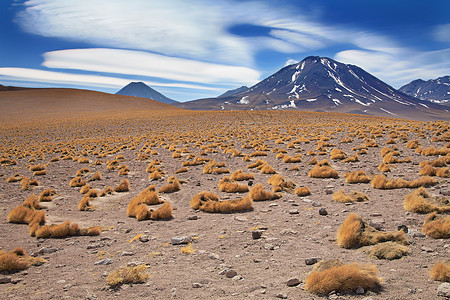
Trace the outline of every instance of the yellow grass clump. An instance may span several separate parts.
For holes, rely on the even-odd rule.
[[[293,192],[296,186],[294,182],[290,181],[287,181],[284,177],[279,174],[275,174],[269,178],[268,183],[273,186],[273,192],[283,192],[281,191],[289,192]]]
[[[80,157],[79,159],[78,157],[78,163],[89,163],[89,158],[84,157]]]
[[[201,205],[199,207],[200,210],[211,213],[226,213],[239,212],[248,211],[253,209],[252,205],[254,201],[248,196],[242,199],[232,200],[217,201],[209,200],[205,202]]]
[[[261,166],[260,170],[262,174],[275,174],[277,173],[275,169],[267,163],[266,163]]]
[[[22,180],[23,178],[23,176],[18,175],[20,174],[15,174],[15,175],[8,178],[7,179],[6,181],[9,183],[17,182]]]
[[[172,176],[168,178],[168,180],[169,184],[160,188],[159,193],[171,193],[179,191],[181,188],[181,184],[180,180]]]
[[[256,161],[247,166],[247,168],[256,168],[265,164],[266,163],[265,161],[261,159],[257,159]]]
[[[8,214],[7,220],[9,223],[13,223],[26,224],[32,225],[36,223],[39,224],[44,224],[45,222],[45,211],[38,210],[34,210],[26,207],[22,205],[20,205],[16,207]]]
[[[219,201],[219,197],[215,194],[211,192],[206,191],[202,191],[193,197],[190,202],[191,208],[192,208],[196,210],[207,201]]]
[[[450,215],[438,215],[436,211],[427,216],[425,220],[422,228],[422,232],[428,236],[437,239],[445,239],[450,238]]]
[[[401,230],[395,233],[380,232],[371,226],[355,213],[350,213],[338,230],[337,235],[337,242],[340,247],[347,248],[358,248],[362,246],[366,246],[388,241],[394,241],[403,244],[408,244],[405,232]]]
[[[218,186],[220,190],[220,191],[230,193],[242,193],[250,191],[248,185],[241,185],[236,182],[229,177],[225,177],[219,182]]]
[[[129,187],[129,183],[128,179],[124,179],[117,187],[115,187],[114,191],[117,192],[127,192],[131,189]]]
[[[189,171],[188,167],[183,167],[179,169],[174,172],[176,174],[187,172]]]
[[[181,248],[181,253],[186,254],[191,254],[195,253],[195,249],[192,247],[192,243],[189,243],[188,246],[184,247]]]
[[[30,209],[37,210],[43,209],[42,208],[39,204],[38,198],[35,194],[31,194],[21,205]]]
[[[446,261],[448,262],[440,262],[436,263],[430,271],[429,273],[432,280],[440,281],[445,282],[450,282],[450,261]]]
[[[38,198],[38,201],[43,202],[48,202],[52,201],[52,196],[56,195],[57,194],[55,189],[54,189],[49,188],[42,191]]]
[[[87,228],[80,228],[77,223],[71,223],[70,221],[66,221],[60,224],[45,225],[37,229],[33,234],[38,238],[63,238],[73,236],[93,236],[101,234],[102,229],[98,226]]]
[[[148,187],[141,192],[135,197],[136,201],[140,201],[142,203],[149,205],[154,205],[159,204],[165,202],[161,200],[160,200],[157,192],[156,191],[156,187],[153,185]]]
[[[311,195],[311,191],[310,188],[305,186],[306,187],[297,187],[299,188],[295,189],[294,194],[295,194],[300,197],[302,197],[306,196]]]
[[[87,181],[83,179],[81,178],[83,177],[78,176],[74,178],[70,181],[69,186],[72,187],[81,187],[87,184]]]
[[[299,152],[299,154],[297,154],[291,157],[286,155],[283,158],[283,162],[286,163],[298,163],[302,161],[302,156]]]
[[[423,214],[430,213],[435,211],[439,213],[443,213],[450,212],[450,204],[448,200],[444,197],[433,197],[428,193],[424,187],[420,187],[420,188],[405,196],[404,203],[403,205],[405,209],[411,212],[419,213]]]
[[[82,194],[86,194],[92,187],[91,185],[87,184],[83,186],[82,186],[80,190],[81,195]]]
[[[332,149],[330,152],[330,159],[333,160],[342,160],[346,158],[347,158],[347,154],[343,151],[339,149]]]
[[[31,189],[34,186],[38,186],[39,184],[37,180],[33,180],[29,178],[24,176],[21,181],[21,188],[23,191]]]
[[[240,169],[232,173],[230,177],[233,180],[238,181],[242,181],[247,180],[254,179],[254,175],[251,173],[245,173]]]
[[[351,172],[349,173],[345,173],[344,176],[346,178],[346,182],[349,183],[353,184],[360,183],[368,183],[371,181],[369,177],[366,173],[366,172],[362,170],[358,170],[358,171]]]
[[[134,283],[132,284],[143,283],[148,279],[149,275],[145,272],[147,267],[145,264],[140,264],[142,265],[132,266],[128,267],[128,266],[116,269],[110,273],[108,275],[106,279],[107,284],[112,287],[117,287],[123,284]]]
[[[45,168],[45,165],[41,164],[37,164],[39,165],[30,166],[29,170],[32,171],[32,172],[45,170],[46,166]]]
[[[149,176],[149,180],[151,181],[158,180],[162,178],[164,174],[159,170],[156,170],[152,172]]]
[[[28,256],[24,248],[19,247],[11,251],[7,252],[3,250],[0,251],[0,272],[6,272],[10,273],[19,271],[24,270],[34,265],[40,265],[47,262],[45,259],[38,257]]]
[[[428,176],[423,176],[416,180],[411,181],[407,181],[401,178],[395,179],[388,179],[384,174],[378,174],[372,179],[371,184],[372,187],[378,189],[387,189],[410,188],[415,188],[423,186],[431,186],[437,184],[436,180]]]
[[[334,169],[333,169],[330,164],[327,160],[323,160],[319,162],[318,162],[313,169],[312,168],[308,174],[309,177],[316,178],[338,178],[339,176],[338,172]]]
[[[98,170],[97,172],[95,172],[91,178],[90,177],[89,181],[93,181],[102,180],[103,179],[101,174]]]
[[[226,165],[226,163],[225,162],[219,163],[214,160],[210,160],[204,167],[203,172],[203,174],[214,174],[212,173],[218,174],[229,173],[229,170],[224,168]]]
[[[90,199],[91,201],[91,197],[88,196],[90,195],[85,195],[80,201],[78,205],[78,210],[81,211],[93,211],[95,209],[93,205],[92,207],[89,202]]]
[[[357,191],[353,191],[347,194],[342,190],[335,192],[332,197],[334,201],[342,203],[343,203],[364,202],[369,200],[367,195]]]
[[[263,184],[257,184],[250,190],[249,197],[254,201],[262,201],[279,199],[281,196],[280,194],[274,193],[271,192],[263,189]]]
[[[381,286],[382,279],[377,276],[379,272],[375,265],[369,264],[360,264],[356,263],[346,264],[341,264],[331,266],[322,270],[313,270],[311,274],[305,279],[305,289],[310,292],[321,295],[327,295],[332,291],[343,292],[351,290],[354,291],[360,286],[366,290],[378,290]]]
[[[169,202],[165,202],[161,207],[156,210],[150,210],[150,218],[153,220],[164,220],[173,218],[173,208],[171,204]]]
[[[112,186],[109,186],[107,187],[98,194],[99,197],[103,197],[107,195],[107,194],[111,194],[115,191],[110,187]]]
[[[76,176],[82,176],[90,172],[91,171],[87,168],[83,168],[79,169],[76,173]]]
[[[397,243],[396,242],[388,241],[389,242],[385,242],[377,244],[371,248],[368,252],[369,253],[369,257],[374,258],[381,259],[385,259],[389,260],[398,259],[408,254],[409,252],[408,247]]]
[[[344,163],[348,163],[357,162],[359,161],[359,158],[356,152],[355,154],[343,160]]]

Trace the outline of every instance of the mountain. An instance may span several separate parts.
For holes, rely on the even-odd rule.
[[[169,104],[173,104],[178,102],[171,99],[158,92],[142,82],[131,82],[116,93],[117,95],[121,95],[139,97],[146,98],[158,101],[164,103]]]
[[[153,100],[149,99],[111,94],[88,90],[61,88],[26,88],[12,87],[8,89],[0,89],[0,120],[7,118],[40,118],[44,119],[48,117],[52,118],[55,116],[65,116],[90,113],[95,113],[113,111],[131,111],[154,110],[179,110],[176,107]]]
[[[287,66],[253,86],[237,95],[215,98],[203,99],[177,104],[177,106],[188,109],[211,110],[283,110],[287,109],[313,111],[346,112],[421,120],[449,119],[448,108],[412,97],[398,91],[357,66],[341,63],[327,57],[310,56],[298,63]]]
[[[400,91],[406,94],[423,100],[427,100],[436,103],[450,103],[450,76],[439,77],[439,78],[426,81],[419,79],[415,80],[408,84],[401,87],[399,90]]]
[[[218,96],[218,98],[222,97],[231,96],[238,94],[248,89],[248,87],[246,86],[242,86],[240,87],[235,89],[229,90],[222,94]]]

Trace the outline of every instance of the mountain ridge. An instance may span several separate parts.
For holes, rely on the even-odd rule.
[[[131,96],[145,98],[150,99],[164,103],[169,104],[179,103],[174,100],[169,98],[142,82],[131,82],[114,94],[117,94],[115,95]]]
[[[421,79],[417,79],[401,87],[399,90],[400,91],[410,96],[436,103],[444,104],[446,103],[450,104],[450,76],[444,76],[432,79],[425,81]]]

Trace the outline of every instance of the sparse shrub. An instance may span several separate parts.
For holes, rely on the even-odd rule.
[[[236,182],[229,177],[224,177],[218,184],[220,191],[230,193],[241,193],[248,192],[249,190],[248,185],[241,185]]]
[[[181,253],[186,254],[191,254],[195,253],[195,251],[193,247],[192,248],[192,243],[189,243],[188,246],[184,247],[181,248]]]
[[[356,152],[355,154],[343,160],[344,163],[348,163],[357,162],[359,161],[359,158]]]
[[[405,196],[404,203],[403,205],[405,209],[412,212],[424,214],[426,213],[430,213],[434,211],[441,213],[450,212],[450,205],[448,200],[444,197],[433,197],[428,193],[424,187],[420,187],[420,188]]]
[[[252,199],[248,196],[242,199],[233,200],[215,201],[209,200],[200,205],[199,209],[206,212],[213,213],[226,213],[237,212],[248,211],[253,209],[252,205],[253,203]]]
[[[354,291],[360,286],[366,290],[378,290],[381,285],[381,279],[377,275],[379,272],[375,265],[369,264],[364,264],[352,263],[350,264],[342,264],[337,266],[333,266],[319,271],[314,270],[306,279],[305,284],[305,289],[310,292],[321,295],[327,295],[332,291],[343,292],[351,290]]]
[[[79,169],[76,173],[76,176],[82,176],[90,172],[91,171],[87,168],[83,168]]]
[[[35,171],[33,174],[33,176],[39,176],[46,175],[47,173],[47,171],[45,170],[41,170],[39,171]]]
[[[45,165],[39,164],[38,165],[30,166],[29,170],[33,172],[45,170],[46,166],[45,168]]]
[[[38,201],[43,202],[48,202],[52,201],[52,196],[56,195],[57,194],[55,189],[48,188],[41,192],[41,193],[38,198]]]
[[[295,189],[294,194],[298,195],[296,196],[302,197],[306,196],[311,195],[311,192],[309,187],[297,187],[299,188]]]
[[[281,191],[289,192],[293,192],[296,186],[294,182],[285,180],[285,178],[278,174],[276,174],[269,178],[268,183],[273,186],[273,192],[283,192]]]
[[[8,183],[21,181],[23,178],[23,176],[18,175],[20,174],[15,174],[15,175],[8,178],[7,181]]]
[[[348,173],[345,173],[344,176],[346,178],[346,182],[349,183],[353,184],[358,183],[368,183],[370,182],[370,178],[367,175],[365,171],[359,170],[357,171],[352,172]]]
[[[95,172],[93,176],[89,179],[89,181],[93,181],[102,180],[102,176],[98,170],[97,172]]]
[[[261,159],[257,159],[256,161],[247,166],[247,168],[256,168],[260,166],[265,164],[266,163],[265,161]]]
[[[204,202],[211,201],[219,201],[219,197],[215,194],[211,192],[206,191],[202,191],[193,197],[190,202],[191,208],[195,209],[199,209],[199,208]]]
[[[137,198],[139,202],[144,203],[148,205],[154,205],[159,204],[165,202],[161,200],[160,200],[157,192],[156,191],[156,187],[153,185],[151,185],[138,194],[135,198],[136,200]]]
[[[89,163],[89,158],[83,157],[78,158],[78,163]]]
[[[8,273],[21,271],[26,269],[33,265],[40,265],[47,262],[45,259],[38,257],[28,256],[26,252],[23,248],[19,247],[9,252],[6,252],[3,250],[0,251],[0,272],[8,272]]]
[[[39,202],[37,197],[35,194],[31,194],[21,205],[30,209],[37,210],[43,209],[42,208],[39,204]]]
[[[445,262],[440,262],[436,263],[430,271],[430,276],[432,280],[440,281],[445,282],[450,282],[450,266],[449,261]]]
[[[309,177],[316,178],[338,178],[339,176],[338,172],[330,166],[330,164],[327,160],[323,160],[319,162],[318,162],[313,169],[312,168],[308,174]]]
[[[80,190],[81,195],[82,194],[85,194],[93,187],[88,184],[87,184],[83,186],[82,186]]]
[[[168,179],[169,184],[160,188],[159,193],[171,193],[179,191],[181,188],[181,183],[178,179],[171,177]]]
[[[70,187],[81,187],[87,184],[87,181],[83,179],[81,178],[83,177],[78,176],[74,178],[70,181],[70,184],[69,182]]]
[[[254,179],[254,175],[251,173],[242,173],[244,172],[240,169],[232,173],[230,178],[233,180],[238,181],[242,181],[252,179]]]
[[[172,212],[173,214],[173,209],[172,205],[168,202],[165,202],[161,207],[156,210],[150,210],[150,218],[153,220],[164,220],[173,218]]]
[[[93,211],[95,209],[94,207],[90,205],[89,200],[92,198],[86,195],[85,195],[79,203],[78,206],[78,210],[83,211]]]
[[[395,241],[402,244],[407,244],[405,232],[401,230],[395,233],[390,233],[378,231],[367,223],[361,217],[354,213],[350,213],[340,227],[337,233],[337,241],[338,245],[344,248],[357,248],[363,246],[372,245],[387,241]]]
[[[382,163],[378,166],[378,170],[380,170],[382,172],[390,172],[392,167],[396,167],[394,165],[385,163],[384,162]]]
[[[8,214],[7,220],[9,223],[13,223],[26,224],[32,225],[35,223],[40,224],[44,224],[45,222],[45,211],[38,210],[34,210],[23,206],[24,205],[20,205],[16,207]]]
[[[277,173],[275,169],[267,163],[263,164],[260,170],[262,174],[275,174]]]
[[[422,232],[428,236],[437,239],[445,239],[450,238],[450,215],[438,215],[436,211],[427,216],[425,220],[422,228]]]
[[[21,181],[21,188],[23,191],[31,189],[34,186],[38,186],[39,184],[37,180],[33,180],[29,178],[24,176]]]
[[[286,155],[283,158],[283,162],[286,163],[298,163],[302,161],[302,156],[301,154],[297,154],[291,157]]]
[[[339,149],[332,149],[330,153],[330,159],[333,160],[342,160],[346,158],[347,156],[347,154],[343,151]]]
[[[117,187],[115,187],[114,191],[117,192],[128,192],[130,188],[129,187],[129,183],[128,179],[124,179]]]
[[[343,203],[364,202],[369,200],[367,195],[357,191],[351,191],[353,192],[347,194],[342,190],[339,191],[334,193],[332,197],[334,201],[342,203]]]
[[[420,146],[420,142],[419,144],[418,140],[412,140],[408,142],[407,141],[406,148],[413,149],[415,149],[419,147]]]
[[[187,172],[189,171],[188,167],[183,167],[174,172],[176,174]]]
[[[437,184],[436,180],[428,176],[424,176],[416,180],[412,181],[407,181],[401,178],[395,179],[397,180],[392,179],[388,179],[385,175],[379,174],[374,177],[371,182],[372,187],[378,189],[387,189],[410,188],[416,188],[422,186],[429,186]]]
[[[385,242],[377,244],[370,249],[369,252],[369,257],[374,258],[381,259],[385,259],[389,260],[398,259],[408,254],[409,251],[407,246],[402,245],[395,242],[389,241],[390,242]]]
[[[118,174],[120,176],[125,176],[129,174],[130,170],[128,167],[128,166],[125,165],[123,166],[119,169]]]
[[[109,185],[108,187],[101,191],[98,196],[101,197],[102,197],[108,194],[112,194],[114,191]]]
[[[252,152],[249,156],[250,157],[265,156],[267,156],[267,153],[263,151],[256,151]]]
[[[131,283],[135,284],[144,282],[148,279],[149,275],[145,272],[147,267],[143,264],[140,265],[120,268],[113,271],[113,272],[109,273],[106,279],[107,284],[112,287],[116,287],[124,284]]]
[[[263,185],[261,184],[257,184],[250,190],[249,197],[254,201],[262,201],[279,199],[282,196],[279,194],[270,192],[263,189]]]

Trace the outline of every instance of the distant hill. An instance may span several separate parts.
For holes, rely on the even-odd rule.
[[[442,106],[415,98],[402,93],[355,65],[343,64],[327,57],[310,56],[298,63],[287,66],[253,86],[238,94],[217,98],[203,99],[181,103],[176,106],[187,109],[210,110],[297,110],[354,113],[421,120],[449,119],[448,107]]]
[[[240,87],[235,89],[229,90],[222,94],[218,96],[218,98],[222,97],[231,96],[238,94],[242,92],[243,92],[249,88],[246,86],[242,86]]]
[[[178,110],[176,107],[153,100],[141,98],[111,94],[87,90],[77,89],[55,88],[16,88],[18,89],[0,90],[0,118],[17,117],[17,118],[42,117],[49,115],[58,115],[60,116],[91,112],[106,111],[149,110]]]
[[[142,82],[131,82],[116,93],[118,95],[130,96],[139,97],[155,100],[163,103],[170,104],[178,103],[178,102],[167,97]]]
[[[425,100],[436,103],[442,103],[442,104],[450,102],[450,76],[444,76],[436,79],[426,81],[419,79],[413,81],[406,85],[402,86],[399,90],[404,93],[411,96],[416,97],[420,99]]]

